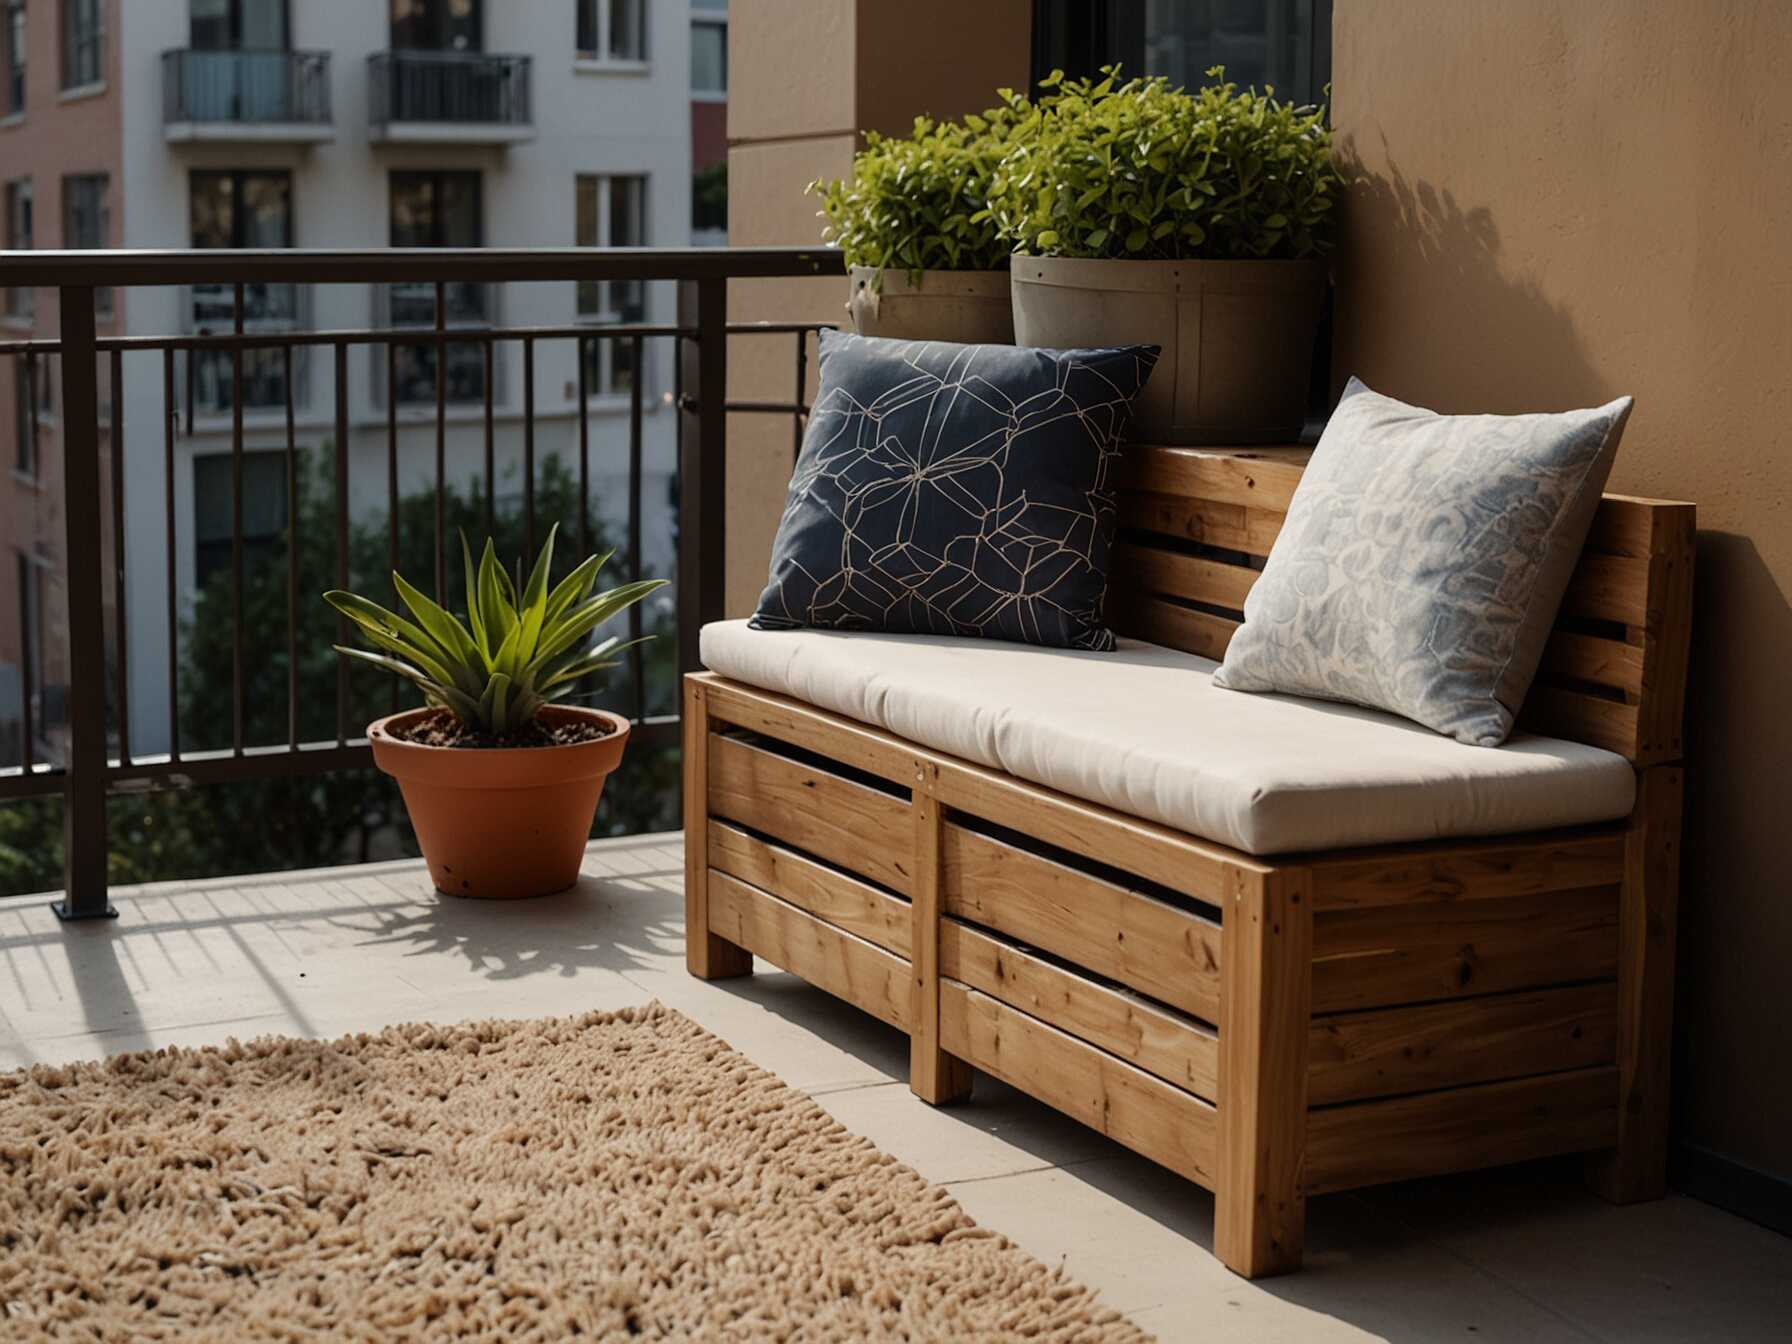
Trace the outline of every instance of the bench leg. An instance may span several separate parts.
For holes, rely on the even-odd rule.
[[[912,809],[915,824],[914,877],[911,905],[911,1091],[934,1106],[969,1100],[972,1084],[970,1065],[941,1049],[939,943],[941,916],[941,809],[928,788],[931,766],[918,762]]]
[[[685,900],[687,967],[691,974],[706,981],[750,975],[754,964],[751,952],[709,931],[707,820],[709,718],[703,683],[687,677],[684,686],[683,751],[683,823],[685,843]]]
[[[1310,1023],[1312,922],[1309,875],[1305,869],[1253,870],[1235,869],[1222,923],[1220,1054],[1215,1229],[1215,1253],[1228,1268],[1249,1279],[1298,1270],[1303,1252],[1305,1207],[1302,1183],[1306,1121],[1308,1032]]]
[[[1618,1016],[1619,1120],[1616,1147],[1589,1155],[1587,1182],[1603,1199],[1622,1204],[1659,1198],[1665,1195],[1669,1117],[1669,1092],[1683,777],[1678,767],[1655,767],[1640,772],[1638,799],[1626,837],[1619,917]]]

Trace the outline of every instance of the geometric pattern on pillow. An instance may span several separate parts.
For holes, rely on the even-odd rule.
[[[769,579],[751,622],[757,629],[818,628],[970,636],[1091,650],[1110,650],[1115,639],[1101,617],[1116,515],[1112,476],[1133,403],[1156,361],[1156,347],[1054,351],[1008,346],[896,341],[823,330],[820,336],[820,385],[774,543]]]
[[[1632,399],[1624,397],[1597,408],[1556,414],[1445,416],[1373,392],[1352,378],[1290,502],[1283,528],[1243,608],[1244,622],[1233,636],[1214,683],[1233,690],[1288,693],[1385,709],[1473,745],[1496,746],[1508,736],[1535,674],[1604,488]]]

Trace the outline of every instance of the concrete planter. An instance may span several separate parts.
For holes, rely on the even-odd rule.
[[[1010,344],[1014,343],[1013,310],[1007,271],[923,271],[918,284],[911,284],[907,271],[885,270],[881,294],[873,286],[875,268],[854,266],[850,271],[851,290],[847,307],[854,330],[862,335],[907,340],[933,340],[973,344]]]
[[[1015,337],[1019,345],[1050,349],[1154,343],[1162,348],[1160,358],[1137,404],[1131,439],[1164,444],[1246,444],[1289,441],[1299,433],[1305,417],[1315,336],[1326,284],[1326,268],[1321,261],[1150,261],[1016,257],[1011,271]]]

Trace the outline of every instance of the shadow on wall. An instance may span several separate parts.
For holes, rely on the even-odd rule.
[[[1381,156],[1381,168],[1367,168],[1353,140],[1342,142],[1338,162],[1349,184],[1344,198],[1336,266],[1336,336],[1332,394],[1354,373],[1378,391],[1446,413],[1507,413],[1578,408],[1603,403],[1629,389],[1613,389],[1595,369],[1568,310],[1550,301],[1533,277],[1509,275],[1503,268],[1498,228],[1488,208],[1464,208],[1452,193],[1407,178]],[[1431,315],[1422,330],[1396,316],[1415,312]],[[1483,357],[1491,343],[1501,350],[1497,362]]]

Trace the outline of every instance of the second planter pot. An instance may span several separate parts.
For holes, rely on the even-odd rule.
[[[855,266],[850,269],[850,294],[847,306],[854,330],[860,335],[906,340],[933,340],[972,344],[1013,344],[1014,322],[1009,275],[1007,271],[923,271],[914,283],[906,271],[885,270],[881,292],[876,285],[876,268]]]
[[[1315,337],[1326,284],[1325,263],[1315,260],[1227,261],[1143,261],[1014,257],[1011,274],[1015,339],[1022,346],[1057,348],[1150,344],[1162,347],[1159,361],[1136,404],[1131,437],[1134,441],[1181,445],[1286,442],[1298,436],[1305,419]]]

